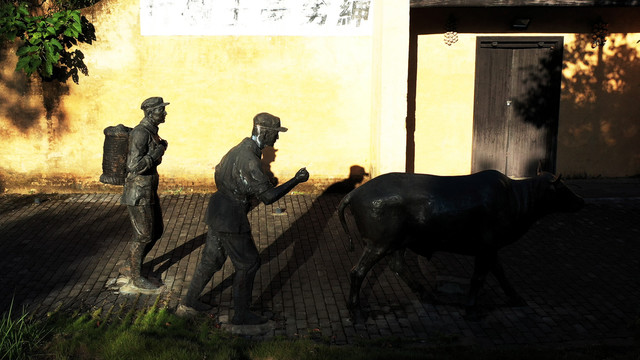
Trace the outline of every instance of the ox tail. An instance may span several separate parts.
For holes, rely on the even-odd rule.
[[[353,240],[351,234],[350,234],[348,225],[345,218],[344,212],[346,207],[350,205],[351,195],[351,193],[348,193],[342,200],[339,205],[338,209],[338,213],[340,221],[344,230],[348,237],[349,241],[349,251],[353,251],[354,249]]]

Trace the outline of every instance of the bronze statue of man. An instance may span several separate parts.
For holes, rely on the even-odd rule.
[[[305,168],[300,169],[295,176],[285,183],[275,187],[264,172],[261,163],[262,150],[267,146],[273,146],[279,136],[279,132],[284,132],[288,130],[281,126],[279,118],[267,113],[261,113],[254,116],[252,136],[244,139],[224,156],[215,169],[215,182],[218,190],[211,196],[205,217],[208,228],[206,243],[202,256],[186,295],[181,301],[179,313],[190,314],[211,309],[209,305],[202,303],[198,299],[207,282],[212,278],[215,272],[221,269],[228,255],[235,268],[233,284],[233,299],[234,315],[230,323],[237,325],[257,325],[266,323],[268,320],[250,311],[251,297],[255,275],[260,266],[260,257],[251,234],[251,228],[247,215],[250,209],[250,200],[255,197],[265,204],[272,204],[290,191],[298,184],[308,180],[309,174]]]
[[[160,287],[141,275],[141,269],[144,258],[162,235],[164,229],[160,201],[157,193],[159,178],[157,167],[161,162],[168,145],[167,141],[162,139],[158,134],[158,125],[164,123],[167,113],[164,108],[169,104],[160,97],[152,97],[142,101],[141,108],[144,112],[144,117],[141,121],[129,134],[129,147],[127,161],[127,173],[121,202],[126,205],[133,228],[133,235],[128,256],[120,269],[120,273],[130,278],[128,285],[132,292],[149,293],[157,293]]]

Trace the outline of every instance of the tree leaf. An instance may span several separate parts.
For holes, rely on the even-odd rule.
[[[64,31],[64,35],[65,35],[71,38],[77,38],[79,34],[74,28],[70,27],[69,27]]]
[[[28,46],[22,45],[24,46],[19,47],[17,51],[16,50],[16,55],[20,57],[30,52],[30,47]]]
[[[23,69],[27,68],[26,67],[29,63],[31,59],[30,57],[20,57],[17,63],[16,67],[16,71]]]
[[[53,67],[51,63],[47,61],[46,63],[45,61],[44,75],[47,75],[45,76],[50,77],[53,73]]]
[[[74,22],[70,24],[72,25],[71,26],[76,32],[76,36],[73,37],[77,37],[77,35],[82,33],[82,28],[80,22]]]
[[[81,23],[81,20],[80,11],[76,10],[75,11],[71,11],[71,16],[75,22],[80,23]]]
[[[17,7],[17,12],[22,15],[25,16],[29,16],[29,12],[25,4],[19,4],[21,5]]]
[[[34,71],[41,65],[42,61],[39,57],[33,57],[32,59],[33,61],[31,63]]]
[[[60,50],[64,49],[60,42],[56,39],[54,38],[49,41],[51,44]]]

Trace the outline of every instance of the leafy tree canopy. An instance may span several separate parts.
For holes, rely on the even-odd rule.
[[[18,41],[20,45],[16,52],[18,59],[16,71],[23,71],[28,77],[37,72],[44,80],[58,80],[65,83],[70,77],[77,84],[79,80],[79,72],[88,75],[88,70],[84,62],[84,54],[78,49],[72,48],[79,43],[91,44],[96,39],[94,26],[76,9],[93,4],[97,0],[54,0],[39,2],[37,0],[29,2],[0,0],[0,42],[11,42]]]

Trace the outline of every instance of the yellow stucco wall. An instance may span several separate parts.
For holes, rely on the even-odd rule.
[[[0,165],[0,187],[16,191],[44,191],[49,184],[73,190],[120,190],[98,184],[102,160],[103,128],[121,123],[133,127],[141,120],[140,102],[150,96],[162,96],[169,102],[167,122],[160,127],[160,135],[169,141],[169,148],[160,169],[163,189],[207,188],[213,184],[213,168],[228,149],[250,133],[252,116],[264,110],[279,116],[290,131],[281,135],[271,169],[282,182],[294,174],[297,169],[306,165],[311,173],[311,183],[325,185],[346,177],[351,166],[358,165],[375,176],[385,172],[405,170],[405,154],[416,172],[440,174],[464,174],[470,172],[472,155],[474,81],[476,41],[478,36],[564,36],[564,63],[557,146],[557,171],[569,176],[630,176],[640,174],[639,103],[640,64],[638,57],[640,34],[640,8],[427,8],[409,12],[409,0],[376,0],[372,36],[141,36],[139,1],[103,0],[83,13],[96,25],[97,42],[81,46],[90,75],[80,77],[80,85],[47,83],[15,73],[15,47],[0,48]],[[417,34],[417,66],[414,154],[406,153],[405,125],[407,98],[409,21]],[[589,45],[592,21],[599,18],[607,20],[611,34],[601,54]],[[450,47],[443,42],[444,25],[451,14],[457,18],[458,41]],[[529,17],[532,21],[527,31],[509,31],[510,23],[516,17]]]
[[[415,172],[448,175],[468,174],[470,170],[473,121],[475,54],[475,35],[459,35],[459,46],[450,47],[444,44],[442,34],[418,36],[418,71],[416,90],[415,170]]]
[[[279,116],[289,131],[281,134],[271,171],[282,181],[294,175],[300,167],[307,166],[314,181],[346,178],[352,164],[370,169],[371,79],[372,41],[370,36],[297,37],[291,36],[140,36],[139,1],[104,0],[83,12],[95,26],[97,39],[93,45],[81,46],[90,76],[81,76],[79,86],[70,82],[59,89],[52,116],[47,117],[43,103],[52,85],[24,79],[22,75],[14,73],[15,59],[10,48],[2,59],[0,119],[3,141],[0,147],[0,174],[5,184],[14,183],[23,187],[36,186],[54,178],[89,185],[96,182],[101,173],[103,128],[121,123],[132,128],[143,118],[140,103],[148,96],[161,96],[169,103],[167,120],[158,133],[170,143],[159,170],[164,183],[188,186],[212,185],[213,168],[227,151],[244,137],[250,136],[253,116],[259,112],[266,111]],[[18,107],[27,110],[28,120],[23,112],[15,112]]]
[[[583,9],[579,10],[517,9],[424,9],[420,17],[412,12],[412,20],[420,23],[417,33],[417,62],[415,135],[415,172],[445,175],[468,174],[471,170],[472,151],[476,41],[478,36],[562,36],[564,40],[562,83],[559,115],[556,164],[557,172],[570,177],[611,177],[634,176],[640,174],[640,106],[639,101],[640,63],[638,59],[640,52],[640,27],[634,24],[640,9]],[[599,17],[606,19],[610,31],[603,49],[591,47],[591,22]],[[443,29],[447,19],[452,13],[458,20],[458,41],[450,46],[444,43]],[[530,31],[504,31],[517,16],[532,18]]]

